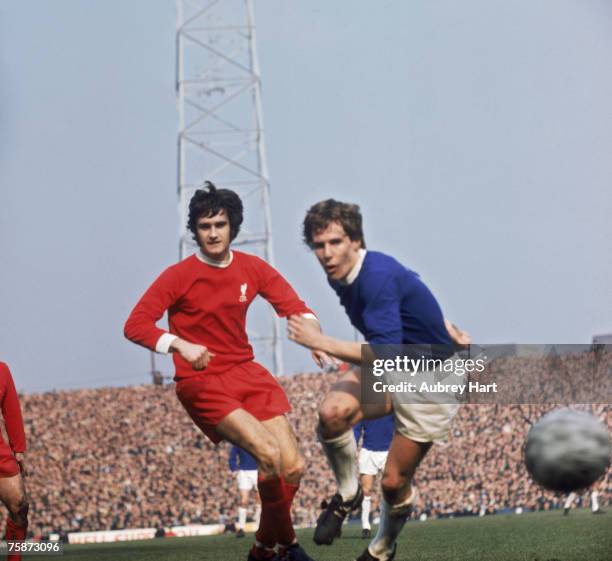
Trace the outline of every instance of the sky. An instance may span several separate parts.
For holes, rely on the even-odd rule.
[[[327,333],[351,339],[354,333],[316,261],[300,240],[300,225],[307,207],[328,196],[360,204],[368,247],[391,254],[419,274],[436,295],[446,316],[470,332],[477,343],[588,343],[594,334],[612,332],[612,187],[612,4],[605,0],[437,0],[367,2],[351,0],[295,2],[257,1],[255,9],[271,199],[276,265],[319,316]],[[178,117],[174,85],[176,8],[172,0],[0,0],[0,359],[10,364],[19,390],[28,392],[149,382],[149,353],[123,339],[122,324],[141,293],[165,267],[176,261],[179,229],[176,190],[176,145]],[[285,371],[313,371],[307,352],[284,339]],[[161,360],[162,371],[171,375],[171,363]]]

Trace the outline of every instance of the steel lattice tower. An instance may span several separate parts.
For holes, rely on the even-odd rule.
[[[180,230],[179,255],[181,259],[195,250],[195,245],[186,229],[189,202],[193,193],[206,180],[213,181],[219,188],[227,187],[239,192],[245,207],[245,219],[239,236],[232,245],[258,255],[273,265],[273,251],[269,200],[270,192],[264,140],[260,74],[257,57],[253,5],[252,0],[177,0],[176,67],[176,86],[179,116],[177,185],[179,198]],[[283,371],[279,321],[270,305],[255,301],[249,313],[249,337],[258,355],[277,375]]]

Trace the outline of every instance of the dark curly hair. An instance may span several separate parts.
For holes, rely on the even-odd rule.
[[[327,228],[329,224],[335,222],[341,225],[348,236],[353,241],[360,241],[362,249],[366,247],[362,226],[362,218],[359,206],[354,204],[340,202],[333,199],[328,199],[319,202],[310,207],[303,222],[303,240],[308,247],[313,248],[313,236],[319,232]]]
[[[209,190],[197,189],[189,202],[189,214],[187,226],[193,235],[193,239],[197,242],[197,223],[200,218],[216,216],[221,210],[225,210],[230,224],[230,241],[234,240],[240,231],[240,227],[243,221],[243,206],[240,198],[234,191],[227,189],[217,189],[215,185],[209,181],[205,181],[205,187]]]

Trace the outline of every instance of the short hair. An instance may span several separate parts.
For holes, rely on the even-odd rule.
[[[365,250],[366,246],[362,226],[362,217],[359,206],[355,204],[339,202],[333,199],[329,199],[319,202],[310,207],[306,214],[303,224],[303,239],[307,246],[313,249],[313,236],[319,232],[327,228],[331,223],[335,222],[341,225],[348,236],[352,241],[359,241]]]
[[[243,221],[243,205],[239,196],[233,191],[229,189],[217,189],[215,185],[209,181],[205,181],[205,187],[209,190],[197,189],[189,202],[189,213],[187,227],[193,233],[193,238],[197,243],[197,223],[200,218],[216,216],[221,210],[225,210],[230,224],[230,241],[234,240],[240,231],[240,227]]]

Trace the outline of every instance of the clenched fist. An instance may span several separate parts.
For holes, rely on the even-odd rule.
[[[209,362],[215,355],[211,352],[205,346],[191,343],[177,337],[171,344],[171,348],[180,354],[181,357],[186,361],[191,364],[194,370],[203,370],[207,367]]]

